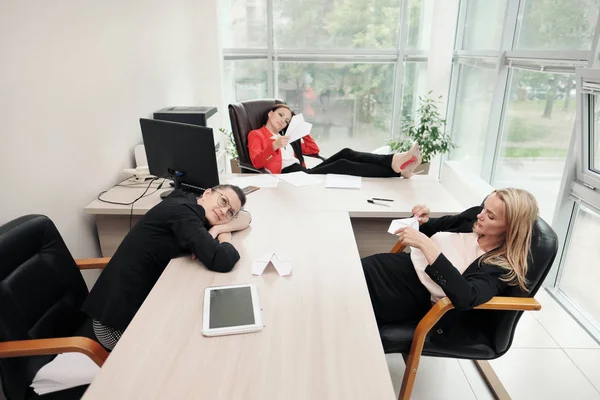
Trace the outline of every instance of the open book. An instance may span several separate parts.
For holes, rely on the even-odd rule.
[[[286,131],[286,137],[290,137],[290,143],[295,141],[309,134],[312,128],[312,124],[306,122],[301,114],[297,114],[292,118]]]

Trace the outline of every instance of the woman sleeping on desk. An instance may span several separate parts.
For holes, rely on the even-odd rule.
[[[289,138],[283,135],[294,114],[286,104],[277,104],[267,114],[265,123],[262,128],[251,131],[248,136],[248,147],[251,161],[255,168],[265,168],[274,174],[302,171],[311,174],[326,174],[330,173],[351,175],[365,177],[399,177],[410,178],[413,174],[414,169],[421,163],[421,155],[416,141],[408,152],[385,155],[359,152],[346,148],[332,156],[315,167],[307,169],[304,162],[303,155],[316,155],[320,152],[318,145],[310,135],[306,135],[301,139],[289,144]]]
[[[190,252],[208,269],[218,272],[229,272],[240,258],[239,253],[231,243],[231,232],[245,229],[249,226],[251,219],[250,214],[241,209],[246,201],[245,195],[239,187],[231,185],[219,185],[211,189],[207,189],[198,200],[195,195],[176,190],[161,202],[150,210],[133,226],[108,263],[82,306],[82,310],[92,318],[94,333],[99,342],[108,350],[112,350],[170,261],[185,252]]]
[[[398,229],[399,242],[412,247],[411,253],[379,254],[363,258],[362,264],[378,326],[414,321],[418,322],[439,299],[448,296],[457,310],[468,310],[486,302],[503,291],[510,285],[517,286],[526,291],[527,258],[531,245],[533,224],[538,214],[538,207],[534,196],[525,190],[509,188],[494,191],[485,199],[483,207],[473,207],[457,215],[429,219],[429,208],[423,205],[416,205],[411,212],[419,220],[420,230],[407,227]]]

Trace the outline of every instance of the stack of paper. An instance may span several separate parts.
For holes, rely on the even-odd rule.
[[[338,188],[361,189],[361,177],[345,175],[331,174],[327,174],[326,179],[326,188]]]
[[[414,217],[410,217],[412,218],[397,219],[393,220],[390,225],[388,229],[388,233],[394,234],[394,232],[403,227],[411,227],[415,229],[419,230],[419,226],[418,219]]]
[[[314,175],[310,175],[302,171],[284,174],[279,175],[279,178],[297,187],[320,183],[323,182],[322,178]]]
[[[274,253],[275,252],[270,252],[263,255],[253,262],[252,271],[252,275],[261,275],[269,263],[273,265],[281,277],[291,274],[292,264],[291,259],[286,253],[282,252]]]
[[[293,116],[287,128],[286,133],[286,137],[290,137],[290,143],[295,141],[309,134],[312,128],[312,124],[306,122],[301,114]]]
[[[51,362],[42,367],[37,373],[30,386],[39,395],[67,389],[91,383],[94,378],[100,369],[90,358],[81,353],[63,353],[54,358]]]
[[[269,174],[252,174],[246,177],[238,177],[232,180],[230,184],[238,186],[242,188],[248,186],[256,186],[264,188],[274,188],[278,186],[279,181],[279,177]]]

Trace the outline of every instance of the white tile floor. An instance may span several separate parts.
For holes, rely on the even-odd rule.
[[[511,350],[501,357],[490,362],[511,397],[516,400],[547,399],[600,399],[600,345],[590,337],[555,300],[542,289],[536,297],[542,305],[542,310],[538,312],[526,312],[519,322]],[[418,400],[467,399],[487,400],[493,397],[471,361],[425,357],[421,361],[412,398]],[[386,355],[396,394],[398,394],[404,371],[404,363],[400,354]]]

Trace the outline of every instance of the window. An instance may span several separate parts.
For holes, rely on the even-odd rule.
[[[458,146],[450,152],[449,159],[459,161],[467,169],[477,175],[481,175],[485,142],[487,137],[488,123],[496,75],[494,70],[475,68],[465,65],[460,65],[457,94],[456,98],[452,132],[453,141]]]
[[[291,49],[307,48],[330,49],[369,49],[396,48],[398,39],[398,30],[400,18],[400,2],[396,0],[340,0],[336,1],[310,0],[273,0],[273,16],[275,47]]]
[[[521,27],[518,35],[517,49],[524,50],[528,49],[545,50],[590,50],[592,39],[598,16],[599,3],[595,0],[557,0],[553,1],[541,0],[525,0]]]
[[[600,300],[596,294],[598,282],[600,282],[600,270],[598,266],[600,262],[600,248],[598,244],[598,233],[600,229],[600,214],[581,204],[577,208],[571,236],[568,246],[565,260],[559,280],[558,286],[580,309],[593,322],[600,328]]]
[[[267,98],[267,60],[249,60],[228,60],[224,61],[224,78],[225,102],[230,103],[252,99]]]
[[[267,48],[266,13],[266,0],[220,0],[221,11],[220,13],[222,30],[222,44],[224,48]]]
[[[403,97],[400,122],[404,122],[411,118],[415,118],[415,113],[419,106],[419,96],[427,95],[427,63],[421,62],[406,62],[405,64],[403,86]],[[395,132],[395,134],[399,134],[402,132]]]
[[[409,3],[408,25],[407,38],[407,49],[416,50],[425,50],[429,48],[432,17],[434,1],[432,0],[410,0]]]
[[[505,113],[504,126],[496,169],[492,184],[495,187],[520,187],[528,190],[538,198],[542,218],[552,220],[571,136],[573,131],[575,115],[575,76],[568,74],[550,74],[519,70],[513,71],[508,101]]]
[[[356,150],[371,151],[386,144],[389,136],[393,95],[393,82],[394,64],[312,63],[278,62],[276,66],[277,70],[277,94],[297,113],[302,113],[306,121],[313,124],[311,133],[321,148],[321,154],[328,156],[350,145]]]
[[[472,0],[467,3],[467,11],[465,23],[465,28],[462,48],[466,50],[495,50],[500,49],[502,34],[502,30],[507,3],[506,0]]]

